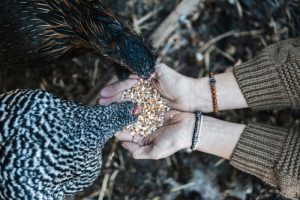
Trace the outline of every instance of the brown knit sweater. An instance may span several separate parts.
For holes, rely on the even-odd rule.
[[[286,128],[272,126],[256,123],[252,123],[245,128],[231,158],[231,164],[241,170],[247,172],[260,178],[264,181],[279,188],[285,196],[294,199],[300,199],[300,139],[299,124]],[[234,68],[234,73],[248,104],[251,108],[260,110],[267,109],[277,109],[289,107],[295,109],[300,109],[300,38],[286,40],[275,44],[268,47],[258,54],[258,56],[247,62]]]

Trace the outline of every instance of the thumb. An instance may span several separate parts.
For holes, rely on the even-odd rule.
[[[156,79],[161,79],[161,77],[170,75],[170,74],[172,75],[178,73],[177,71],[176,73],[176,71],[165,64],[163,63],[161,63],[155,66],[155,71],[151,76],[151,78]]]
[[[165,72],[167,69],[168,71],[168,66],[162,63],[159,64],[155,66],[155,70],[153,74],[151,74],[150,78],[155,80],[162,76]]]

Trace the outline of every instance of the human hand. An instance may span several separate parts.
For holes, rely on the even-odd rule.
[[[198,93],[202,90],[197,91],[197,79],[189,77],[182,75],[164,64],[158,64],[155,71],[151,77],[151,83],[160,93],[166,99],[168,106],[174,109],[187,112],[192,112],[202,110],[199,106],[199,102],[196,95]]]
[[[151,134],[145,137],[143,137],[136,135],[133,137],[130,133],[123,131],[115,135],[122,143],[123,147],[132,153],[133,157],[137,159],[159,159],[167,157],[182,149],[189,148],[192,142],[192,135],[195,124],[195,115],[192,113],[181,112],[172,110],[166,113],[164,125]],[[233,152],[246,125],[227,122],[211,117],[203,116],[202,127],[199,136],[199,141],[197,145],[196,150],[221,157],[225,159],[230,159]]]
[[[131,134],[125,131],[120,132],[115,135],[122,143],[122,146],[130,152],[131,152],[135,159],[156,159],[154,160],[165,158],[171,155],[180,150],[190,147],[192,139],[192,134],[195,122],[195,115],[192,113],[181,112],[173,110],[169,110],[165,115],[165,121],[163,126],[158,129],[153,133],[145,137],[137,135],[132,136]]]
[[[197,79],[192,78],[184,76],[180,74],[174,70],[164,64],[158,64],[155,71],[150,78],[152,84],[160,93],[166,99],[168,106],[174,109],[184,111],[191,112],[201,109],[197,107],[199,102],[196,98],[197,91],[195,89]],[[137,83],[138,76],[130,76],[127,80],[114,83],[107,86],[101,90],[99,104],[108,104],[115,101],[119,101],[121,98],[121,93],[125,90],[130,88]]]

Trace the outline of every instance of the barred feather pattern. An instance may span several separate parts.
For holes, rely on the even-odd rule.
[[[64,194],[69,194],[74,193],[83,189],[90,185],[99,175],[101,166],[101,150],[106,142],[112,137],[114,133],[120,130],[125,126],[135,121],[137,117],[131,114],[133,103],[127,102],[105,106],[98,105],[93,107],[88,107],[63,100],[61,100],[49,93],[41,90],[17,90],[4,94],[0,95],[0,199],[29,200],[58,200],[62,199]]]
[[[61,58],[83,51],[89,51],[101,55],[135,73],[142,77],[149,77],[154,70],[155,59],[151,51],[150,46],[146,44],[141,36],[134,32],[128,22],[122,17],[114,13],[109,9],[104,7],[99,0],[0,0],[0,64],[16,66],[31,66],[38,67],[52,63]]]

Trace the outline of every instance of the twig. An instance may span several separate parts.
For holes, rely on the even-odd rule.
[[[96,82],[99,68],[100,60],[101,59],[97,58],[94,63],[94,70],[92,72],[91,78],[91,82],[92,84],[90,85],[94,86]]]
[[[242,19],[243,17],[243,10],[241,5],[239,1],[237,0],[235,2],[238,12],[239,15]]]
[[[220,165],[224,162],[225,162],[225,159],[219,159],[214,165],[214,167],[218,167]]]
[[[101,189],[100,191],[98,200],[103,200],[103,199],[105,195],[105,193],[107,186],[109,178],[109,174],[107,172],[104,177],[104,178]]]
[[[216,47],[213,45],[212,47],[211,45],[205,53],[204,56],[204,64],[207,72],[208,71],[210,70],[210,54],[214,51]]]
[[[178,36],[177,32],[175,32],[168,38],[168,42],[167,40],[166,44],[160,53],[160,54],[156,60],[156,63],[160,63],[165,55],[169,52],[172,47],[172,46],[174,43],[174,42]]]
[[[235,62],[235,59],[229,54],[221,49],[217,47],[216,46],[215,51],[223,56],[232,62]]]
[[[117,139],[114,139],[114,141],[112,145],[111,149],[106,162],[104,166],[106,167],[104,168],[109,168],[111,165],[111,163],[115,154],[117,147]]]
[[[204,53],[209,47],[222,40],[228,37],[232,36],[237,37],[241,37],[251,35],[258,35],[262,34],[265,30],[264,29],[260,29],[258,30],[244,31],[238,32],[235,30],[229,31],[217,36],[217,37],[211,39],[202,46],[199,51],[202,53]]]
[[[118,153],[118,157],[120,162],[119,169],[124,170],[126,170],[125,166],[126,168],[124,158],[122,151],[119,150]]]
[[[183,190],[190,187],[195,185],[195,183],[193,182],[191,182],[189,183],[175,187],[171,189],[171,192],[175,192],[178,191]]]
[[[199,5],[201,2],[201,0],[182,0],[181,2],[176,8],[161,24],[152,34],[150,37],[150,39],[152,42],[154,48],[158,48],[164,44],[164,43],[172,33],[176,30],[179,25],[178,21],[181,17],[185,17],[191,15],[197,11],[199,10]]]
[[[115,181],[116,178],[119,173],[120,170],[116,169],[115,169],[109,179],[109,190],[110,192],[109,197],[111,200],[111,197]]]
[[[144,16],[138,19],[137,19],[135,23],[137,23],[139,26],[149,19],[156,14],[163,8],[161,7],[157,9],[156,9],[152,11],[151,11]]]

